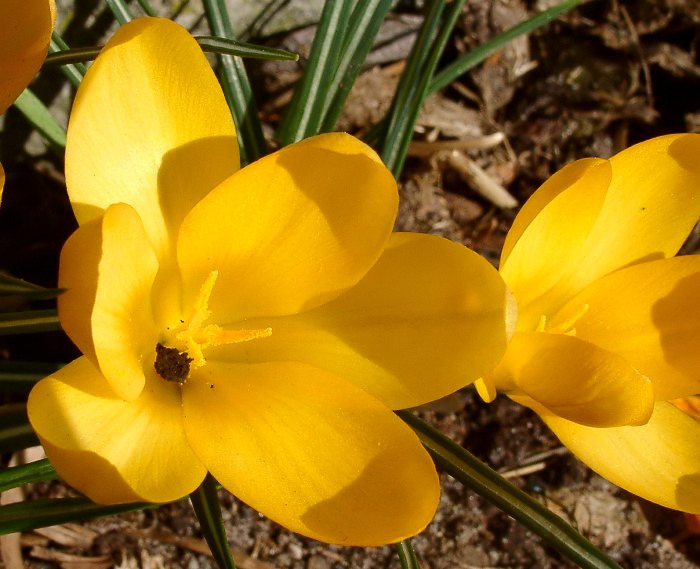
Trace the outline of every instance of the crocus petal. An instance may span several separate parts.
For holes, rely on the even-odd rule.
[[[137,399],[128,403],[115,395],[97,369],[84,357],[76,360],[56,373],[42,380],[33,388],[28,401],[29,420],[39,436],[51,462],[61,477],[96,502],[107,504],[142,500],[160,502],[177,499],[193,491],[203,481],[206,471],[189,446],[183,428],[179,389],[177,385],[164,381],[152,372],[147,387]]]
[[[697,196],[697,189],[700,185],[700,163],[695,159],[700,152],[700,134],[683,134],[659,137],[636,145],[616,155],[605,163],[588,170],[570,187],[560,192],[546,190],[544,199],[537,198],[537,211],[548,195],[557,195],[538,211],[528,213],[524,218],[532,220],[519,235],[520,228],[509,242],[517,239],[511,250],[503,259],[502,274],[519,302],[522,329],[532,328],[541,314],[549,315],[591,282],[619,268],[642,261],[671,257],[676,253],[700,216],[700,200]],[[609,185],[600,173],[609,168]]]
[[[66,152],[66,176],[68,192],[79,223],[83,223],[100,215],[110,204],[122,202],[132,205],[141,217],[154,247],[161,257],[168,251],[169,235],[175,235],[180,222],[191,207],[216,185],[239,168],[238,150],[232,118],[217,80],[199,46],[183,27],[168,20],[152,18],[140,18],[120,28],[109,41],[87,73],[77,93],[68,128]]]
[[[59,273],[59,286],[67,290],[58,299],[59,318],[64,329],[76,345],[102,372],[117,396],[130,400],[136,398],[143,388],[145,379],[141,359],[142,354],[152,352],[158,339],[152,319],[151,288],[158,269],[158,264],[154,251],[149,247],[144,228],[136,211],[126,204],[117,204],[108,208],[103,216],[83,225],[70,236],[62,250]]]
[[[697,449],[700,438],[700,422],[693,419],[669,403],[658,402],[648,423],[640,426],[627,426],[612,428],[593,428],[574,423],[541,410],[535,409],[564,444],[580,459],[602,476],[619,486],[637,495],[661,505],[691,513],[700,513],[700,454]]]
[[[47,54],[55,17],[55,6],[53,0],[1,0],[0,5],[0,114],[4,113],[37,73]]]
[[[350,135],[335,133],[310,138],[285,148],[242,169],[219,186],[197,205],[184,221],[178,241],[178,259],[183,276],[186,304],[193,301],[210,272],[220,271],[210,302],[210,309],[222,325],[249,317],[288,314],[315,307],[337,296],[360,280],[377,260],[391,232],[397,208],[398,196],[395,180],[373,150]]]
[[[569,321],[576,331],[577,337],[593,343],[604,349],[621,355],[642,373],[651,379],[657,399],[672,399],[700,393],[700,256],[694,255],[643,263],[622,269],[591,284],[562,309],[550,322],[555,327]],[[577,320],[573,315],[582,311],[586,311]]]
[[[397,541],[420,532],[433,517],[439,497],[439,485],[434,466],[413,432],[388,409],[363,391],[322,370],[294,362],[245,365],[212,362],[195,371],[183,388],[185,430],[192,446],[215,478],[236,496],[270,518],[294,531],[322,541],[347,545],[373,546]]]
[[[621,356],[604,350],[590,343],[571,336],[538,332],[517,332],[512,338],[505,356],[490,376],[500,390],[506,392],[512,399],[527,405],[527,401],[522,398],[535,400],[551,412],[576,422],[591,426],[614,426],[644,423],[651,414],[654,402],[653,391],[650,381],[636,370]]]
[[[559,289],[562,283],[575,269],[578,258],[582,253],[588,237],[599,215],[611,177],[611,168],[607,161],[595,159],[584,159],[567,166],[550,178],[524,205],[507,236],[501,260],[500,271],[508,286],[518,300],[519,316],[518,329],[530,330],[535,328],[541,315],[549,313],[555,305],[563,303]]]
[[[264,340],[225,347],[210,356],[235,361],[261,362],[270,361],[302,361],[327,370],[353,383],[394,409],[419,405],[446,395],[464,386],[488,371],[497,363],[503,354],[515,320],[511,298],[496,270],[485,260],[463,246],[435,236],[405,233],[393,233],[385,251],[363,280],[339,298],[312,311],[289,317],[249,320],[244,325],[256,329],[272,328],[272,335]]]

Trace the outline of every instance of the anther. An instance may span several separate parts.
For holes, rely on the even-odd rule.
[[[190,363],[194,360],[185,352],[180,352],[175,348],[169,348],[158,342],[156,348],[156,356],[154,364],[155,371],[164,379],[170,381],[174,381],[180,384],[184,383],[189,374],[190,368]]]

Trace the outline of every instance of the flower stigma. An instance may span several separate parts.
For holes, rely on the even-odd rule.
[[[234,344],[272,336],[272,328],[250,329],[227,329],[214,323],[208,323],[212,315],[208,307],[211,294],[218,276],[218,271],[211,271],[203,283],[195,300],[191,314],[187,320],[181,320],[178,326],[166,330],[163,341],[157,343],[154,366],[158,374],[165,379],[183,384],[189,376],[191,369],[196,369],[205,365],[204,349],[229,344]]]

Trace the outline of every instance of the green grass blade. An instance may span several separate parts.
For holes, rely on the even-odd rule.
[[[226,535],[217,492],[216,481],[208,473],[204,480],[197,490],[190,495],[190,499],[204,536],[220,569],[235,569],[235,565],[227,539]]]
[[[144,12],[147,16],[156,16],[156,14],[155,10],[151,7],[149,2],[146,0],[138,0],[138,2]]]
[[[396,548],[402,569],[420,569],[420,565],[411,542],[408,538],[396,544]]]
[[[218,56],[220,68],[220,81],[235,123],[238,135],[241,164],[245,165],[267,154],[268,149],[249,79],[243,62],[240,58],[224,54]],[[234,34],[225,2],[224,0],[204,0],[204,8],[211,31],[217,36],[233,40]]]
[[[416,433],[439,467],[527,527],[545,540],[566,557],[584,569],[621,569],[619,565],[594,546],[566,522],[520,489],[514,486],[455,442],[408,411],[396,412]]]
[[[347,98],[371,48],[382,23],[392,4],[392,0],[368,0],[356,5],[351,15],[345,41],[340,53],[340,58],[335,75],[325,94],[325,101],[322,112],[323,120],[320,131],[328,132],[333,130]]]
[[[47,141],[50,147],[62,155],[66,142],[66,131],[56,120],[47,108],[29,89],[25,89],[15,101],[14,105]]]
[[[0,535],[17,532],[29,531],[35,529],[70,522],[82,521],[99,517],[112,516],[117,514],[159,507],[162,504],[140,503],[134,503],[105,506],[96,504],[85,498],[66,498],[62,499],[46,499],[15,503],[0,507]]]
[[[45,67],[47,67],[59,65],[66,66],[82,62],[94,60],[100,52],[102,48],[98,45],[93,47],[74,48],[59,50],[61,51],[52,51],[47,57],[43,65]]]
[[[545,25],[554,19],[577,6],[581,0],[567,0],[540,13],[525,21],[520,23],[500,34],[459,58],[435,75],[430,85],[430,93],[436,92],[446,86],[458,77],[485,60],[488,56],[519,36],[529,33]]]
[[[79,62],[66,64],[61,67],[62,72],[74,87],[78,87],[86,72],[86,66],[82,63]],[[69,49],[69,47],[59,34],[54,30],[49,48],[49,54],[58,54]]]
[[[26,405],[22,403],[8,404],[0,406],[0,454],[7,453],[12,453],[33,446],[37,446],[39,442],[28,421],[26,409]]]
[[[65,365],[61,363],[19,361],[0,361],[0,392],[5,393],[28,393],[36,382],[41,379],[56,372]]]
[[[18,312],[4,313],[0,313],[0,335],[19,334],[61,330],[58,319],[56,309],[48,309],[46,310],[22,311]]]
[[[122,25],[131,21],[134,17],[132,13],[125,0],[106,0],[108,6],[118,23]]]
[[[409,129],[412,135],[413,126],[409,116],[409,112],[416,99],[424,68],[429,57],[431,45],[439,27],[441,17],[445,4],[445,0],[435,0],[430,6],[408,58],[406,65],[399,81],[389,113],[386,134],[382,148],[381,155],[384,162],[397,178],[400,171],[400,157],[402,141]]]
[[[296,85],[292,99],[286,110],[278,132],[278,138],[284,146],[320,132],[323,119],[323,111],[326,97],[325,91],[335,76],[353,6],[353,0],[328,0],[324,5],[319,24],[312,44],[308,61],[300,80]]]
[[[49,289],[24,280],[7,275],[0,274],[0,296],[19,296],[28,299],[49,299],[54,298],[64,291],[61,289]]]
[[[298,54],[280,49],[252,44],[222,37],[210,36],[197,36],[195,38],[203,50],[219,54],[225,54],[254,59],[279,60],[297,61],[299,58]]]
[[[27,464],[8,468],[0,471],[0,492],[27,484],[42,481],[56,480],[58,476],[47,458]]]

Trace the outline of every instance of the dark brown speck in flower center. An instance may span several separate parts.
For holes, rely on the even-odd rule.
[[[156,357],[154,365],[156,372],[165,380],[177,382],[181,384],[187,379],[190,369],[190,362],[194,360],[185,352],[180,352],[175,348],[169,348],[159,343],[156,346]]]

